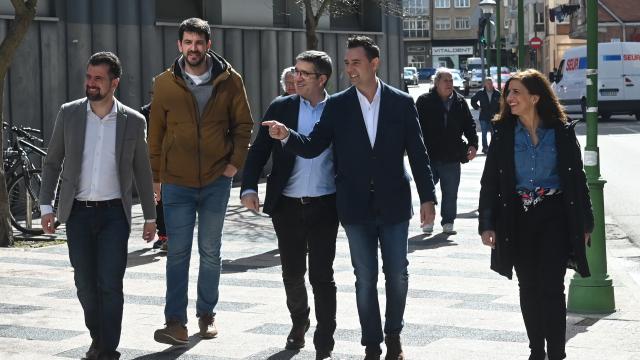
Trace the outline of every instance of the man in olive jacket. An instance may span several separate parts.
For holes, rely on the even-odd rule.
[[[226,60],[211,50],[210,29],[206,21],[196,18],[189,18],[180,25],[178,47],[182,54],[171,68],[156,77],[149,127],[150,157],[154,180],[154,191],[159,195],[161,183],[167,233],[169,240],[166,270],[167,282],[165,311],[166,327],[155,332],[154,339],[159,342],[177,345],[188,343],[186,308],[188,304],[187,290],[190,258],[196,215],[198,215],[198,244],[200,259],[196,308],[196,315],[199,319],[199,337],[212,338],[218,334],[214,324],[214,309],[218,301],[218,289],[221,266],[220,250],[223,224],[233,176],[243,164],[247,153],[253,124],[242,79]]]

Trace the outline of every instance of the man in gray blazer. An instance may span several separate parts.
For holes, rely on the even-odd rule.
[[[67,238],[70,261],[74,269],[74,278],[78,296],[84,312],[85,322],[92,338],[92,343],[86,355],[87,359],[118,359],[120,355],[116,350],[120,339],[123,305],[123,280],[127,259],[127,246],[131,225],[132,191],[135,179],[145,218],[143,239],[149,242],[155,235],[155,208],[152,178],[145,133],[147,124],[141,114],[119,102],[114,96],[122,71],[119,59],[111,52],[100,52],[91,56],[88,62],[85,80],[86,98],[63,104],[58,114],[43,167],[40,197],[42,226],[46,233],[53,233],[56,217],[62,222],[66,222]],[[53,212],[52,203],[59,176],[61,180],[57,213]]]

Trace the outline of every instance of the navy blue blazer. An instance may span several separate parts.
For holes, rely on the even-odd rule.
[[[332,96],[328,100],[320,120],[308,137],[291,130],[285,149],[306,158],[312,158],[318,155],[333,143],[334,162],[336,170],[337,208],[340,221],[344,224],[356,224],[371,220],[373,215],[377,217],[385,224],[393,224],[409,220],[413,214],[410,184],[411,178],[404,165],[404,154],[408,155],[414,179],[416,183],[421,203],[436,200],[435,192],[429,159],[423,140],[416,109],[412,98],[407,94],[387,85],[381,81],[381,100],[375,146],[371,147],[356,90],[353,86]],[[375,191],[373,209],[375,214],[372,214],[370,203],[370,187]]]
[[[280,140],[273,139],[269,136],[268,127],[261,126],[255,139],[249,150],[243,171],[241,193],[247,189],[258,190],[258,182],[263,169],[268,160],[270,155],[273,155],[271,174],[268,176],[263,211],[271,215],[277,204],[280,197],[290,178],[295,162],[296,155],[283,149]],[[297,94],[292,96],[278,97],[271,104],[264,115],[262,120],[276,120],[284,124],[291,129],[297,129],[300,102],[300,98]]]

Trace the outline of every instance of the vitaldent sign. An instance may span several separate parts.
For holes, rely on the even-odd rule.
[[[473,55],[473,46],[459,46],[457,47],[432,47],[432,55],[436,56],[439,55]]]

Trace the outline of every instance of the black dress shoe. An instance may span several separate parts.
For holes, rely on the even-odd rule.
[[[317,350],[315,360],[330,360],[332,359],[331,355],[331,351],[325,351]]]
[[[382,352],[381,348],[378,346],[367,346],[365,349],[365,356],[364,360],[379,360]]]
[[[287,338],[287,342],[285,348],[289,350],[295,350],[303,348],[305,345],[305,334],[308,330],[310,326],[310,321],[308,318],[305,322],[294,324]]]
[[[85,359],[90,360],[97,360],[98,358],[99,352],[97,342],[96,340],[93,340],[88,350],[85,355]]]
[[[386,335],[385,338],[385,343],[387,348],[387,352],[384,360],[405,360],[400,339],[400,335]]]

